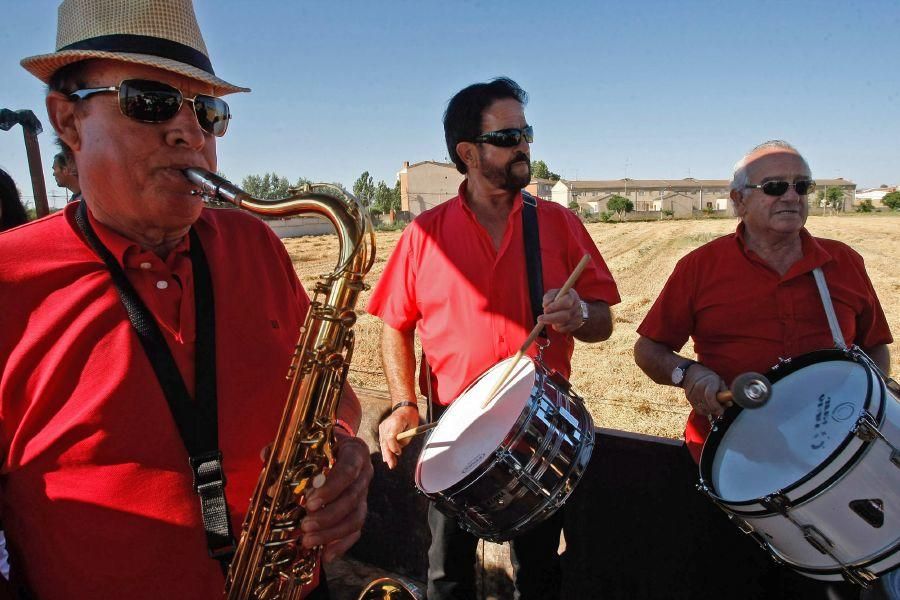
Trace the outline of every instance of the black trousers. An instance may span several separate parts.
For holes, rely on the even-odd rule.
[[[454,518],[445,516],[430,503],[428,511],[428,521],[432,539],[428,554],[429,563],[427,593],[428,600],[474,600],[476,596],[475,578],[477,537],[461,529]],[[515,600],[552,600],[560,598],[561,571],[558,550],[563,508],[548,519],[510,542],[512,563],[514,568]]]

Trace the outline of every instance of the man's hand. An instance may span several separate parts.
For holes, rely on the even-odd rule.
[[[683,388],[688,401],[699,415],[718,417],[724,413],[725,408],[731,406],[731,400],[717,400],[717,393],[728,389],[723,379],[712,370],[696,362],[687,371],[683,384]]]
[[[302,520],[303,546],[309,548],[324,545],[324,561],[329,562],[344,553],[359,539],[367,510],[367,490],[374,473],[368,447],[360,438],[339,434],[335,448],[335,461],[322,487],[312,491],[306,499],[307,516]]]
[[[401,441],[396,440],[397,434],[417,426],[419,422],[419,413],[417,407],[405,406],[391,413],[379,426],[379,432],[380,446],[383,459],[390,469],[394,469],[397,465],[403,447],[413,439],[409,438]]]
[[[554,300],[559,289],[553,289],[546,292],[543,298],[543,306],[544,314],[538,317],[538,322],[546,324],[561,333],[570,333],[581,327],[584,322],[582,314],[579,295],[574,289],[570,289],[567,293],[557,300]]]

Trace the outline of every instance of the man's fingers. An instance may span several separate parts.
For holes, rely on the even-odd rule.
[[[356,532],[336,542],[329,543],[326,547],[323,559],[326,563],[330,562],[342,555],[359,540],[361,536],[361,532]]]

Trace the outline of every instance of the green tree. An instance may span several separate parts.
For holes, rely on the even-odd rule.
[[[614,195],[607,201],[607,209],[614,212],[619,215],[619,221],[623,220],[625,214],[633,210],[633,204],[631,200],[619,195]]]
[[[885,195],[882,201],[884,205],[893,210],[897,210],[900,209],[900,191],[895,191]]]
[[[536,178],[547,179],[553,181],[557,181],[561,178],[559,175],[549,170],[547,165],[543,160],[538,160],[531,163],[532,176]]]
[[[844,189],[837,187],[829,187],[825,193],[825,206],[834,210],[839,211],[843,210],[844,202]]]
[[[241,187],[254,197],[261,199],[277,199],[287,197],[291,186],[287,178],[280,176],[273,172],[262,175],[251,175],[244,177],[241,183]]]
[[[393,188],[388,187],[384,181],[379,181],[376,187],[374,195],[374,199],[371,206],[372,212],[383,214],[389,214],[392,210],[396,212],[400,209],[399,183]]]
[[[361,201],[364,206],[369,207],[373,202],[375,198],[376,187],[373,179],[368,171],[364,171],[355,182],[353,185],[353,194]]]
[[[865,213],[869,213],[874,212],[875,208],[871,200],[869,199],[865,199],[855,208],[856,212]]]
[[[581,208],[579,204],[576,200],[573,200],[568,204],[568,208],[577,215],[581,215]]]

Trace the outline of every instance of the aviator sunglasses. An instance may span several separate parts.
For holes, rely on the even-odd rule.
[[[477,143],[485,143],[496,146],[503,147],[514,147],[520,144],[522,137],[529,143],[533,143],[533,127],[529,125],[521,129],[511,128],[488,132],[481,134],[472,140]]]
[[[762,184],[746,185],[745,188],[761,189],[767,195],[776,197],[781,196],[787,192],[789,188],[793,187],[798,195],[806,195],[814,191],[816,186],[815,182],[811,180],[800,180],[792,183],[787,181],[779,180],[773,180]]]
[[[191,103],[199,124],[203,130],[215,136],[221,137],[225,134],[231,117],[230,110],[226,102],[220,98],[199,94],[191,98],[184,97],[180,90],[164,83],[149,80],[132,79],[122,81],[118,86],[80,89],[69,93],[70,98],[85,99],[95,94],[118,92],[119,109],[125,116],[137,121],[148,123],[162,123],[174,118],[185,101]]]

